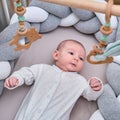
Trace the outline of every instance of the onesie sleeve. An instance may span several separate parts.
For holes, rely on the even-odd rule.
[[[97,79],[101,82],[102,86],[102,87],[100,91],[95,91],[90,87],[89,82],[88,80],[88,85],[86,89],[85,89],[83,93],[83,97],[87,99],[89,101],[95,100],[102,94],[103,90],[103,84],[101,80],[99,79]]]
[[[33,65],[30,67],[24,67],[19,70],[14,72],[11,76],[12,77],[16,77],[18,80],[19,81],[18,86],[20,86],[24,84],[29,85],[34,84],[32,83],[36,80],[37,76],[41,74],[42,69],[42,65]]]

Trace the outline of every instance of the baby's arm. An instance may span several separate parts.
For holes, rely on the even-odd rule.
[[[18,85],[18,79],[14,77],[9,77],[5,80],[4,87],[5,87],[9,89],[16,88]]]
[[[90,101],[91,100],[95,100],[102,94],[103,90],[103,85],[101,80],[95,77],[92,77],[90,80],[89,78],[88,87],[84,90],[83,95],[86,99]]]
[[[28,85],[32,85],[36,79],[38,75],[40,76],[42,72],[41,73],[43,65],[41,64],[42,65],[35,64],[37,65],[33,65],[29,67],[24,67],[20,69],[19,70],[14,72],[8,79],[6,79],[4,86],[9,89],[13,89],[20,86],[24,84]]]

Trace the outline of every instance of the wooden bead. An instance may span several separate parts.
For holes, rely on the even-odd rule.
[[[15,8],[15,13],[18,15],[24,15],[25,11],[26,13],[26,8],[22,6],[20,7],[22,8]]]
[[[110,27],[101,26],[100,30],[104,35],[108,35],[112,33],[112,28]]]

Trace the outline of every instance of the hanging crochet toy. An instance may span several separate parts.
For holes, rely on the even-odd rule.
[[[14,36],[12,40],[10,41],[10,45],[16,44],[17,47],[14,49],[17,50],[25,49],[29,48],[33,41],[37,40],[37,39],[41,38],[41,35],[34,29],[36,28],[32,28],[28,29],[25,27],[24,20],[25,19],[24,16],[23,16],[26,11],[25,7],[22,6],[21,1],[22,0],[16,0],[16,6],[18,7],[15,7],[15,13],[18,15],[19,25],[20,26],[17,32]],[[27,43],[25,45],[21,45],[19,42],[20,39],[23,38],[23,37],[27,39]]]
[[[112,29],[110,25],[111,9],[111,8],[113,4],[113,0],[109,0],[107,4],[106,12],[105,17],[106,22],[105,25],[100,28],[101,33],[103,34],[100,41],[99,45],[95,45],[93,46],[93,50],[91,50],[87,57],[88,62],[90,62],[92,64],[96,64],[109,63],[113,62],[114,57],[112,56],[115,56],[120,55],[120,41],[114,42],[115,43],[111,43],[107,46],[106,44],[107,38],[108,35],[112,33]]]

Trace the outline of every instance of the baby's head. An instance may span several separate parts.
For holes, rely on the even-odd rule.
[[[57,66],[64,71],[69,72],[80,72],[84,64],[85,59],[86,55],[86,52],[84,46],[79,42],[75,40],[69,39],[67,40],[65,40],[60,43],[55,51],[54,50],[53,57],[55,61],[56,66]]]

